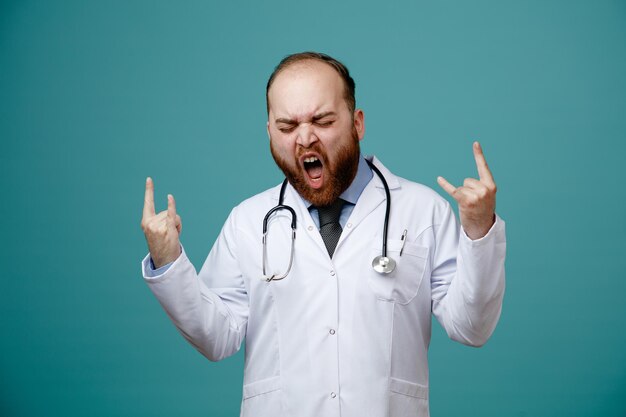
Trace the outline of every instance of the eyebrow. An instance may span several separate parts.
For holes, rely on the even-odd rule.
[[[321,113],[312,117],[313,121],[316,121],[324,118],[328,116],[334,116],[336,112],[330,111],[322,113]]]
[[[327,111],[329,112],[324,112],[313,116],[311,121],[317,121],[326,117],[336,115],[336,113],[332,111]],[[277,118],[276,120],[275,118],[275,123],[296,124],[296,120],[292,119],[284,118]]]

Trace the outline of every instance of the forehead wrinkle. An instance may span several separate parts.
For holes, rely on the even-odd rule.
[[[294,123],[311,122],[322,118],[329,115],[334,115],[337,113],[331,110],[323,111],[315,110],[299,115],[297,114],[293,115],[288,113],[286,117],[283,117],[279,115],[275,118],[275,122],[277,123],[281,122],[286,123]]]

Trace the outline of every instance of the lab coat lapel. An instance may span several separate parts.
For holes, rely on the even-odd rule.
[[[336,250],[337,251],[341,245],[367,216],[371,213],[381,204],[385,203],[386,196],[384,186],[381,180],[376,173],[373,173],[373,177],[364,189],[355,206],[343,230],[339,241]],[[376,157],[367,157],[367,159],[373,162],[376,167],[380,170],[388,184],[390,191],[400,187],[397,177],[384,167]],[[381,230],[384,225],[381,223]]]
[[[290,183],[285,190],[284,204],[291,206],[296,213],[297,217],[296,242],[300,239],[311,239],[314,243],[325,256],[328,256],[328,252],[317,227],[311,217],[311,215],[302,198]],[[275,194],[276,205],[278,203],[280,188],[279,186]]]

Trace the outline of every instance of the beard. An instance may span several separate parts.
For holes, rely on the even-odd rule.
[[[270,149],[275,162],[291,184],[301,196],[315,206],[322,207],[330,205],[350,186],[357,172],[360,153],[360,148],[357,131],[353,126],[351,134],[352,140],[338,150],[334,159],[330,160],[325,150],[319,141],[314,142],[312,146],[305,148],[298,145],[293,162],[289,163],[276,152],[270,140]],[[322,156],[324,173],[324,185],[319,189],[314,189],[309,186],[302,168],[298,162],[300,155],[312,150]]]

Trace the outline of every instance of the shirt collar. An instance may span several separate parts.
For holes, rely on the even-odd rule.
[[[356,175],[350,186],[338,197],[355,206],[361,194],[373,176],[373,173],[362,155],[359,155],[359,161]],[[312,203],[303,198],[306,207],[308,208],[312,207]]]

